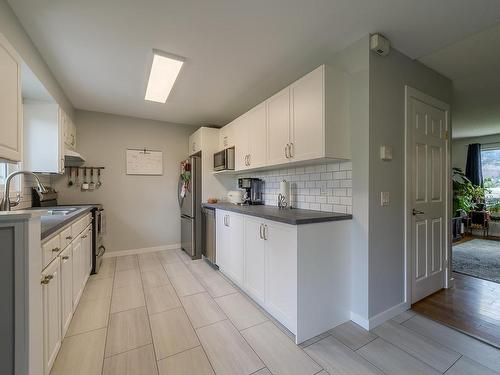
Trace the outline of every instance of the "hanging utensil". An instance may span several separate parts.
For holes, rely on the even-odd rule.
[[[81,183],[80,185],[79,176],[79,169],[81,168],[77,167],[76,166],[76,171],[75,182],[76,186],[80,187]]]
[[[82,191],[83,190],[87,190],[89,189],[89,185],[87,181],[87,169],[88,168],[84,167],[83,182],[81,186]]]
[[[95,188],[95,184],[93,178],[94,174],[94,170],[92,167],[90,170],[90,177],[89,190],[94,190]]]
[[[72,186],[73,185],[72,176],[72,167],[69,167],[69,175],[68,186]]]
[[[97,181],[96,188],[100,188],[102,184],[100,176],[101,176],[100,169],[99,167],[97,170]]]

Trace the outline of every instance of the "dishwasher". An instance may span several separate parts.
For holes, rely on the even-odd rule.
[[[203,241],[202,252],[203,256],[207,259],[214,265],[216,265],[216,228],[215,209],[203,207],[202,209],[203,231]]]

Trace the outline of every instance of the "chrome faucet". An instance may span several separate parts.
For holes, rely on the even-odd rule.
[[[10,211],[11,207],[14,207],[18,205],[20,201],[20,197],[15,201],[11,203],[9,195],[10,191],[10,183],[13,177],[20,174],[27,175],[32,175],[37,182],[38,188],[42,193],[48,192],[41,182],[39,178],[35,173],[28,171],[17,171],[8,175],[5,183],[5,187],[3,197],[0,203],[0,211]]]

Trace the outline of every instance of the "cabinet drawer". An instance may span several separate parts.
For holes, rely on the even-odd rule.
[[[63,230],[60,234],[60,241],[61,249],[67,248],[65,247],[70,244],[73,238],[72,233],[72,228],[70,225],[69,227]]]
[[[71,235],[74,239],[75,238],[89,225],[91,221],[91,217],[90,215],[86,215],[86,216],[80,219],[74,224],[71,227]]]
[[[61,250],[60,236],[56,234],[56,236],[49,240],[45,243],[42,246],[42,260],[43,264],[42,268],[45,268],[58,254]]]

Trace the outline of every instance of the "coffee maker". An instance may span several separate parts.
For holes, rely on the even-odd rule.
[[[245,200],[244,204],[253,205],[260,205],[264,204],[263,197],[264,181],[260,179],[256,178],[238,178],[238,188],[245,190],[246,194],[245,195]]]

